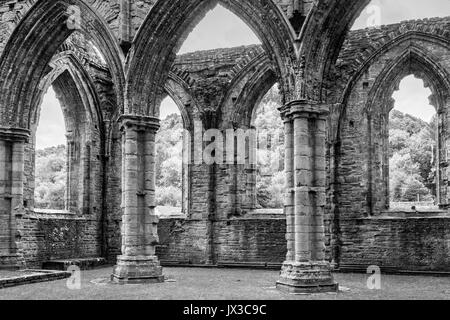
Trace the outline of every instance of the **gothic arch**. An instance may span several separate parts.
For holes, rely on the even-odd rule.
[[[161,101],[162,87],[167,77],[168,72],[173,61],[175,52],[189,32],[206,13],[218,3],[222,4],[243,19],[252,28],[262,41],[264,47],[276,67],[276,72],[280,75],[287,74],[285,64],[295,59],[294,38],[292,28],[288,23],[277,5],[271,0],[265,0],[257,2],[251,1],[221,0],[195,1],[180,0],[176,1],[158,1],[150,11],[134,40],[127,63],[127,77],[126,100],[128,104],[125,109],[125,113],[134,113],[144,115],[158,116],[158,107]]]
[[[379,62],[385,54],[395,53],[395,60],[385,64],[380,71],[375,71],[375,78],[367,94],[367,98],[361,106],[351,112],[360,112],[363,123],[359,125],[365,136],[364,140],[366,145],[359,151],[367,154],[362,173],[362,182],[367,193],[367,215],[371,216],[377,214],[389,208],[389,178],[388,115],[392,108],[394,102],[392,96],[403,78],[412,74],[422,79],[432,92],[431,102],[436,108],[439,118],[439,142],[440,158],[438,170],[443,172],[439,179],[439,185],[444,185],[442,177],[446,176],[445,169],[440,165],[446,161],[445,157],[447,145],[448,125],[448,110],[450,86],[448,71],[439,63],[439,59],[422,44],[416,43],[411,44],[410,39],[406,38],[401,39],[407,44],[398,55],[395,50],[399,46],[387,46],[386,50],[381,50],[376,57],[372,57],[367,63],[363,63],[361,68],[350,83],[349,87],[351,92],[355,90],[357,84],[361,86],[362,76],[371,65]],[[347,116],[350,100],[350,93],[345,92],[343,96],[343,108],[338,125],[338,146],[342,144],[343,131],[347,126]],[[444,187],[438,197],[444,199],[439,205],[447,205],[448,191]],[[336,164],[335,168],[337,177],[339,174],[340,166]],[[341,152],[338,148],[335,156],[339,159]]]
[[[422,78],[427,86],[429,86],[432,91],[436,106],[437,112],[443,112],[450,90],[450,76],[443,66],[439,64],[438,60],[432,53],[428,52],[417,46],[410,46],[394,61],[385,68],[375,82],[371,91],[365,108],[365,112],[373,112],[376,101],[382,101],[386,103],[390,100],[394,92],[398,87],[401,80],[408,75],[412,74],[419,78]]]
[[[318,0],[310,11],[300,34],[301,47],[299,51],[299,55],[306,63],[306,68],[305,81],[310,84],[307,90],[306,96],[310,99],[317,101],[323,101],[324,99],[322,92],[322,80],[329,70],[334,64],[338,56],[344,42],[345,38],[353,23],[357,18],[365,7],[369,4],[370,0],[348,0],[344,2],[336,1]]]
[[[105,22],[83,0],[60,0],[56,1],[38,1],[26,14],[9,39],[0,61],[0,94],[3,98],[0,105],[2,112],[1,126],[11,127],[30,128],[30,117],[33,112],[32,108],[34,104],[33,100],[38,95],[40,79],[46,74],[47,65],[60,46],[74,30],[67,22],[70,15],[69,6],[77,6],[80,10],[80,31],[92,39],[104,56],[111,71],[115,85],[119,109],[123,100],[121,91],[124,83],[123,58],[116,41]]]
[[[186,79],[180,77],[180,76],[174,68],[169,74],[168,78],[164,87],[165,93],[173,99],[181,113],[184,124],[185,129],[189,131],[194,130],[193,123],[199,116],[200,114],[198,103],[195,98],[190,91],[190,85],[195,81],[190,78],[186,82]]]
[[[355,86],[358,81],[363,75],[378,59],[392,50],[403,45],[411,43],[401,55],[387,67],[393,69],[403,61],[401,60],[416,57],[423,60],[428,64],[433,67],[435,74],[438,78],[433,75],[426,76],[431,82],[435,79],[439,79],[442,84],[449,81],[448,74],[443,67],[437,63],[438,59],[431,54],[426,48],[423,48],[416,43],[419,41],[423,41],[433,45],[441,46],[446,48],[450,48],[450,43],[448,39],[433,34],[411,30],[393,38],[379,47],[371,47],[372,50],[364,50],[366,55],[364,59],[358,57],[350,62],[350,66],[349,70],[357,70],[350,74],[343,75],[346,84],[339,102],[343,106],[338,124],[338,135],[345,115],[349,97]],[[374,84],[374,88],[381,85],[380,81],[385,81],[386,79],[377,78],[377,82]],[[352,53],[345,53],[345,55],[352,56]],[[382,73],[386,74],[390,71],[386,70]],[[406,75],[405,73],[399,81]],[[392,37],[391,33],[388,37]]]
[[[66,72],[68,73],[64,77],[70,76],[70,81],[73,81],[79,94],[86,112],[90,115],[89,120],[93,121],[100,129],[101,133],[103,131],[102,122],[103,122],[103,118],[101,110],[101,104],[95,88],[93,84],[93,81],[73,51],[66,51],[55,55],[49,65],[52,69],[47,75],[42,78],[39,84],[40,92],[39,96],[32,100],[34,103],[31,108],[34,112],[31,116],[30,123],[34,124],[38,121],[39,109],[44,94],[52,84]]]
[[[99,187],[106,164],[92,161],[95,154],[100,155],[105,153],[106,141],[100,101],[92,79],[81,62],[73,51],[65,51],[55,55],[49,65],[53,68],[39,83],[39,96],[35,97],[32,109],[34,113],[30,115],[30,130],[34,139],[38,124],[42,100],[49,87],[53,86],[63,112],[67,138],[67,176],[66,209],[72,213],[90,213],[91,204],[90,200],[93,192],[91,181],[97,180]],[[28,150],[34,155],[33,143]],[[34,172],[26,172],[27,176],[34,177]],[[93,175],[92,170],[98,170],[99,175]],[[34,202],[30,197],[30,203]]]
[[[234,103],[234,111],[229,121],[234,125],[238,124],[250,127],[253,125],[256,110],[259,103],[267,92],[277,81],[276,75],[268,60],[258,61],[253,66],[257,68],[246,83],[242,89],[238,91],[238,95]]]

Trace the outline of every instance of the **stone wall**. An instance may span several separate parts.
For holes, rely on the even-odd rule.
[[[356,266],[361,266],[366,268],[371,265],[375,265],[396,270],[419,271],[450,271],[450,217],[409,217],[407,218],[370,218],[345,219],[341,220],[341,254],[339,263],[341,267]]]
[[[449,243],[448,218],[444,217],[427,218],[419,213],[415,218],[386,218],[392,211],[389,207],[389,162],[387,157],[388,143],[388,115],[394,103],[392,95],[404,77],[411,74],[422,80],[433,91],[429,101],[435,106],[440,118],[440,133],[443,140],[440,145],[441,185],[441,207],[446,213],[448,175],[446,171],[446,153],[448,134],[448,102],[445,97],[448,93],[448,76],[450,69],[450,54],[445,32],[449,27],[449,21],[446,17],[405,22],[373,29],[358,30],[350,33],[336,65],[335,84],[332,93],[338,102],[339,116],[334,119],[336,141],[331,141],[335,159],[334,178],[334,238],[337,263],[344,265],[373,265],[393,266],[400,269],[419,270],[448,270]]]
[[[33,213],[23,216],[17,220],[19,232],[18,233],[18,250],[21,261],[21,266],[25,268],[41,268],[43,262],[52,260],[63,259],[68,259],[88,257],[97,257],[101,256],[101,240],[99,231],[100,225],[99,221],[95,217],[81,217],[69,214],[57,214],[51,212],[38,214]]]
[[[266,264],[273,265],[281,265],[286,255],[286,242],[285,238],[286,228],[286,222],[283,215],[274,218],[267,215],[268,217],[259,216],[215,221],[212,227],[214,231],[213,239],[208,232],[208,221],[202,220],[189,220],[177,218],[165,218],[160,220],[159,231],[160,243],[157,250],[158,256],[163,263],[194,265],[208,264],[207,256],[212,250],[216,264],[265,266]]]
[[[450,118],[448,107],[450,56],[448,49],[449,18],[414,21],[352,32],[346,38],[343,50],[338,50],[351,21],[367,1],[348,1],[345,7],[337,1],[306,1],[276,0],[246,1],[224,0],[218,2],[240,16],[250,17],[247,22],[262,38],[263,45],[197,52],[176,57],[173,52],[189,31],[216,2],[198,1],[180,1],[177,6],[166,0],[50,1],[18,0],[0,2],[0,44],[2,80],[1,90],[9,98],[1,103],[1,147],[5,150],[0,159],[4,170],[0,170],[0,253],[8,264],[16,252],[22,266],[37,267],[47,259],[106,256],[112,263],[121,252],[121,231],[123,214],[128,207],[122,200],[123,179],[122,138],[118,118],[124,112],[139,116],[158,116],[158,103],[167,73],[170,77],[164,88],[178,103],[186,125],[191,129],[194,121],[200,121],[205,129],[250,128],[252,112],[260,98],[275,82],[279,82],[284,102],[309,99],[326,109],[330,106],[332,114],[328,121],[327,202],[325,217],[325,234],[326,258],[342,265],[361,265],[376,264],[414,270],[449,270],[449,223],[444,211],[435,217],[387,217],[386,118],[391,96],[401,77],[411,73],[424,79],[433,91],[432,101],[441,115],[441,194],[445,201],[441,203],[443,210],[449,205],[447,150]],[[245,264],[281,264],[286,257],[286,222],[283,217],[256,216],[249,192],[255,172],[244,166],[203,164],[188,166],[189,203],[186,218],[162,219],[159,225],[160,243],[158,253],[162,261],[202,264],[240,263]],[[37,213],[33,210],[34,175],[34,115],[40,111],[37,107],[47,75],[63,75],[58,68],[68,66],[75,76],[74,82],[62,77],[55,84],[80,149],[74,187],[74,206],[69,214]],[[105,56],[106,62],[90,48],[78,48],[72,31],[58,23],[65,21],[65,7],[69,3],[83,6],[83,24],[79,32],[89,35]],[[306,27],[298,60],[295,51],[295,38],[300,32],[308,12],[312,14]],[[58,65],[50,56],[58,57],[74,50],[75,56],[66,57],[75,64]],[[16,39],[28,39],[12,43],[10,52],[4,49],[19,25],[24,32]],[[30,131],[31,137],[27,143],[22,135],[11,134],[9,125]],[[320,233],[322,226],[303,225],[308,233]],[[54,4],[58,19],[50,19],[49,10]],[[151,205],[151,194],[139,194]],[[151,155],[147,154],[147,168],[152,166]],[[297,136],[303,128],[297,120]],[[315,248],[320,253],[321,239]],[[314,73],[320,69],[325,78]],[[313,192],[323,192],[322,185]],[[290,22],[295,32],[286,27]],[[305,186],[314,188],[315,181]],[[297,140],[296,149],[303,147]]]

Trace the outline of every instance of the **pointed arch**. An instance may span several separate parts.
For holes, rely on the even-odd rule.
[[[256,59],[256,60],[246,68],[247,70],[234,80],[235,84],[229,92],[225,100],[226,101],[231,98],[231,93],[235,92],[238,94],[234,103],[235,109],[230,119],[225,119],[234,125],[238,124],[250,127],[252,126],[255,119],[254,115],[255,115],[257,107],[267,92],[278,81],[272,66],[265,56]],[[247,78],[250,73],[250,76],[242,88],[238,88],[241,84],[238,82]]]
[[[151,10],[135,38],[127,63],[127,74],[126,101],[129,105],[125,106],[125,112],[146,115],[158,116],[157,108],[160,104],[163,87],[172,63],[175,57],[175,53],[189,33],[201,18],[218,3],[224,6],[246,22],[260,39],[270,58],[274,63],[278,75],[287,74],[286,63],[295,59],[294,34],[292,28],[286,21],[278,6],[271,0],[254,1],[220,0],[195,1],[189,0],[165,1],[159,0]]]
[[[52,68],[50,72],[42,78],[39,84],[40,94],[33,101],[30,111],[30,125],[37,123],[39,115],[39,108],[42,102],[43,97],[48,88],[56,82],[61,84],[65,82],[74,84],[86,113],[89,114],[89,120],[94,121],[102,133],[103,135],[103,126],[101,125],[103,121],[103,116],[101,110],[101,104],[93,81],[74,52],[70,51],[66,51],[58,54],[52,59],[49,65]]]
[[[347,34],[354,22],[371,0],[347,0],[344,2],[339,1],[317,0],[308,15],[299,37],[301,44],[299,55],[306,63],[306,81],[310,84],[307,95],[312,99],[319,101],[323,101],[322,90],[322,80],[324,76],[335,62],[338,56],[344,42]]]
[[[407,76],[412,74],[421,79],[430,87],[435,101],[438,113],[444,110],[440,109],[447,107],[445,104],[449,96],[450,90],[450,76],[446,69],[441,66],[437,59],[430,53],[417,46],[410,46],[394,61],[385,68],[377,79],[369,95],[365,109],[370,112],[377,101],[383,101],[387,104],[387,99],[391,99],[394,92],[399,86],[401,80]]]
[[[196,117],[200,117],[200,111],[198,103],[195,98],[190,91],[189,85],[173,71],[171,71],[164,87],[166,94],[171,97],[177,106],[181,114],[184,124],[184,128],[189,131],[194,130],[193,123],[196,119]]]
[[[343,153],[347,157],[355,157],[349,154],[347,135],[357,134],[359,140],[351,148],[357,148],[361,154],[365,154],[364,160],[359,160],[364,168],[358,173],[363,182],[361,186],[362,193],[366,195],[364,201],[367,215],[371,216],[389,208],[389,114],[394,104],[392,96],[402,79],[411,74],[423,80],[426,86],[430,88],[432,92],[431,102],[436,108],[439,119],[439,155],[440,159],[438,171],[444,170],[441,164],[445,162],[448,126],[447,120],[449,109],[450,76],[446,67],[442,65],[432,49],[438,48],[438,42],[432,37],[418,37],[412,33],[407,36],[400,37],[387,44],[368,59],[360,64],[360,68],[352,78],[342,96],[342,111],[337,125],[335,157],[335,161],[340,164]],[[441,205],[446,205],[447,191],[441,189],[440,198],[445,200]],[[336,177],[340,174],[341,166],[336,164],[334,168]],[[446,41],[442,41],[440,49],[447,47]],[[443,181],[440,176],[438,185],[443,185]],[[363,87],[365,82],[367,89],[358,89],[359,86]],[[365,77],[369,77],[374,80],[365,81]],[[377,68],[370,68],[376,64]],[[359,121],[357,126],[354,121]]]
[[[39,95],[39,83],[41,79],[47,72],[48,64],[58,49],[74,30],[68,22],[68,18],[74,13],[69,10],[75,6],[80,10],[79,31],[95,43],[104,56],[113,78],[119,107],[123,104],[122,91],[124,84],[123,57],[117,42],[106,23],[83,0],[65,0],[49,1],[41,0],[36,3],[27,13],[15,29],[7,44],[0,61],[0,94],[2,98],[0,103],[1,117],[0,122],[1,126],[12,127],[29,128],[31,109],[35,105],[34,101]]]
[[[382,76],[378,77],[369,96],[369,99],[366,108],[370,108],[374,101],[378,89],[388,81],[394,81],[388,78],[389,75],[393,76],[396,72],[400,72],[397,78],[396,88],[401,79],[406,76],[408,72],[415,73],[419,77],[431,84],[433,84],[433,88],[448,88],[447,93],[441,89],[437,93],[441,101],[445,101],[445,96],[450,90],[450,76],[443,66],[438,63],[439,59],[433,57],[432,53],[418,45],[418,41],[424,41],[429,44],[450,48],[450,42],[446,38],[418,31],[413,30],[392,39],[374,51],[364,61],[358,61],[359,64],[352,66],[352,69],[356,71],[348,80],[339,102],[343,107],[340,113],[339,120],[337,126],[337,134],[340,135],[347,108],[350,95],[358,81],[371,66],[381,57],[397,47],[408,45],[404,51],[381,72]],[[422,66],[418,69],[404,68],[404,65],[413,61],[419,62],[416,67]],[[392,97],[393,90],[385,96]],[[426,66],[431,67],[428,71]],[[409,65],[414,66],[414,64]]]

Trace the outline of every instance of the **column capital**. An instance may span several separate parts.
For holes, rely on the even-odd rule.
[[[330,112],[330,107],[329,105],[308,100],[294,100],[289,102],[279,109],[284,119],[291,119],[300,117],[307,118],[323,118],[327,116]]]
[[[159,130],[160,126],[160,121],[158,118],[152,117],[133,115],[122,115],[119,119],[119,123],[122,131],[126,128],[132,129],[136,131],[147,131],[151,130],[155,131]]]
[[[66,136],[67,143],[73,143],[75,139],[75,134],[72,132],[68,132],[67,131]]]
[[[30,137],[30,132],[28,129],[18,128],[12,128],[0,127],[0,140],[12,141],[17,142],[28,142]]]

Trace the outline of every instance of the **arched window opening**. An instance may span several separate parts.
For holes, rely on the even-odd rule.
[[[187,214],[187,196],[188,190],[187,173],[187,169],[183,162],[183,133],[184,125],[182,117],[178,107],[171,97],[167,96],[161,103],[160,114],[161,125],[156,137],[156,192],[157,214],[160,216],[172,216],[176,215]]]
[[[257,209],[282,209],[284,204],[285,183],[284,164],[285,151],[284,146],[284,136],[283,123],[278,108],[281,107],[281,99],[278,88],[278,84],[275,84],[266,94],[258,105],[254,115],[254,126],[257,131],[257,172],[256,176],[257,204]]]
[[[409,0],[398,0],[394,1],[388,0],[373,0],[362,12],[353,25],[352,30],[368,28],[397,23],[402,21],[409,20],[422,19],[432,17],[446,17],[450,11],[450,2],[446,0],[413,1]]]
[[[183,44],[178,53],[181,54],[203,50],[207,50],[219,48],[235,47],[244,45],[259,44],[261,43],[257,36],[253,32],[242,20],[227,9],[220,5],[217,5],[214,9],[207,13],[205,17],[200,22],[189,35]]]
[[[66,210],[66,180],[67,172],[66,145],[67,141],[66,136],[66,131],[63,113],[60,104],[52,87],[51,86],[43,98],[39,121],[35,137],[36,137],[35,170],[35,209]]]
[[[395,106],[389,114],[389,175],[390,209],[410,209],[414,207],[423,209],[432,208],[439,204],[439,198],[437,187],[439,179],[438,124],[436,109],[429,104],[428,98],[431,94],[430,89],[424,87],[423,81],[409,75],[401,81],[398,91],[394,92]]]

